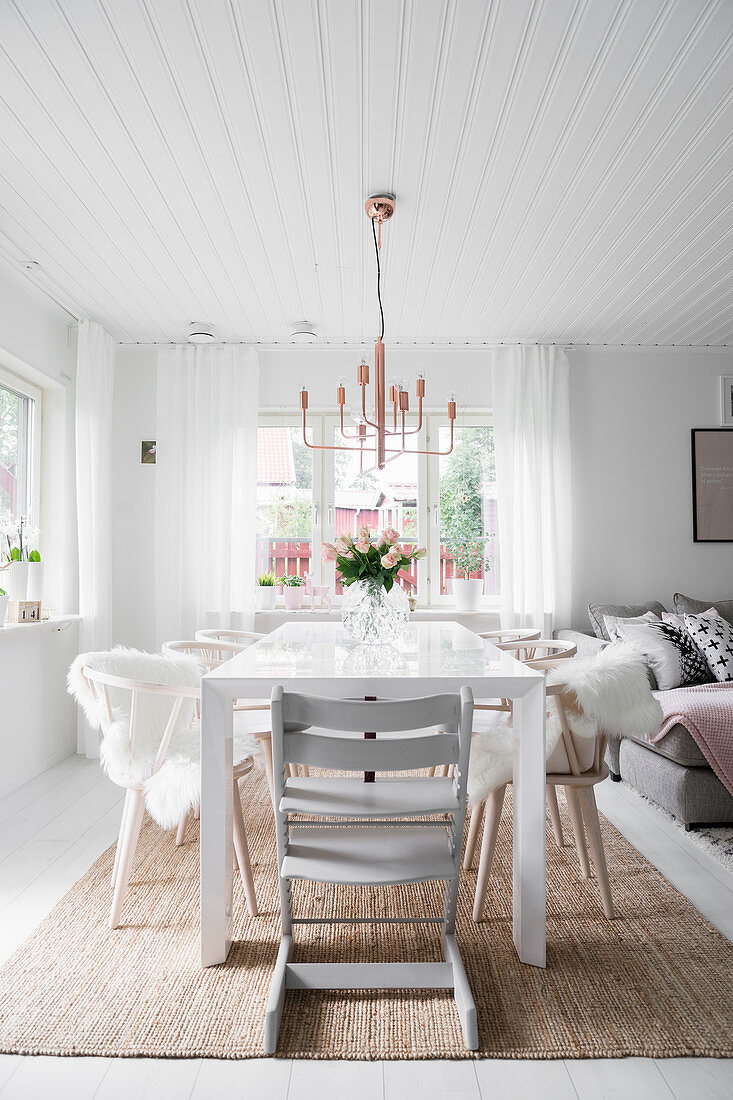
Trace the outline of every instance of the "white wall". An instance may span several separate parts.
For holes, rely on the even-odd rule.
[[[156,465],[141,464],[141,441],[156,438],[156,351],[152,349],[129,349],[118,346],[115,363],[114,412],[112,444],[112,520],[114,601],[113,610],[114,642],[151,650],[155,649],[154,609],[154,553],[155,483]]]
[[[75,326],[70,330],[71,320],[24,291],[4,274],[0,274],[0,364],[42,388],[40,503],[41,551],[44,561],[44,604],[59,613],[76,611],[78,602],[74,436],[74,382],[76,358]],[[78,626],[75,622],[61,631],[45,623],[0,631],[0,758],[3,770],[0,779],[0,793],[13,788],[76,749],[77,709],[66,692],[65,674],[78,649]]]
[[[629,602],[658,598],[668,607],[676,590],[704,598],[733,598],[733,546],[692,544],[689,428],[719,425],[719,375],[733,372],[733,355],[729,352],[575,350],[570,352],[574,522],[574,626],[587,630],[586,604],[591,600]],[[140,465],[140,441],[154,437],[156,349],[123,347],[117,351],[114,438],[115,639],[128,644],[150,646],[154,641],[152,559],[155,467]],[[261,350],[261,406],[295,408],[301,380],[308,381],[311,407],[333,407],[336,377],[346,375],[351,392],[359,352],[349,348]],[[425,368],[429,405],[442,408],[450,391],[455,390],[460,404],[491,407],[486,349],[388,349],[388,372],[413,379],[419,362]]]
[[[573,455],[574,573],[573,625],[588,630],[586,606],[589,601],[634,603],[657,599],[671,609],[673,594],[678,591],[703,600],[733,599],[733,544],[704,544],[692,542],[692,514],[690,429],[696,427],[720,426],[719,375],[733,373],[733,351],[572,351],[571,356],[571,424]]]

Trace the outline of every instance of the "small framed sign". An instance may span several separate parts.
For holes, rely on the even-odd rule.
[[[141,464],[156,464],[156,452],[157,450],[156,441],[141,441]]]
[[[691,435],[693,515],[693,541],[698,542],[724,542],[733,541],[733,430],[725,428],[693,429]]]
[[[721,425],[726,426],[733,427],[733,375],[725,375],[720,377],[721,389]]]

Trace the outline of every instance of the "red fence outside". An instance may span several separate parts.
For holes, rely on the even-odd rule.
[[[266,563],[257,569],[271,570],[277,577],[294,574],[302,576],[311,571],[312,549],[310,540],[278,540],[258,537],[258,550],[257,561]],[[448,593],[448,583],[454,577],[454,564],[452,552],[445,545],[440,546],[440,584],[439,593],[443,595]],[[469,575],[474,579],[484,579],[486,594],[491,595],[500,592],[497,556],[492,554],[492,569],[487,572],[477,571]],[[417,562],[412,560],[409,570],[401,570],[399,574],[400,581],[409,594],[415,590],[417,583]],[[337,575],[336,580],[336,595],[341,594],[343,588]],[[404,543],[405,550],[411,550],[414,544]]]

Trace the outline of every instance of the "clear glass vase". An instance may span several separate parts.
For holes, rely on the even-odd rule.
[[[384,644],[394,641],[401,633],[408,622],[409,612],[408,598],[399,584],[394,584],[389,593],[380,585],[368,579],[351,584],[345,588],[342,603],[342,622],[347,632],[354,640],[366,645]]]

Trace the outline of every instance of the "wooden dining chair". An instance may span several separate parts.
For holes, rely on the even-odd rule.
[[[471,690],[419,699],[390,701],[334,700],[287,692],[276,686],[271,693],[278,871],[282,933],[265,1016],[264,1049],[274,1054],[286,991],[290,989],[453,988],[466,1046],[476,1050],[478,1039],[475,1007],[454,934],[472,719]],[[297,880],[363,887],[444,881],[442,914],[429,917],[421,910],[413,916],[368,918],[373,925],[435,923],[441,930],[443,962],[291,963],[296,925],[360,922],[367,918],[295,917],[290,886]],[[292,763],[350,772],[392,773],[367,784],[357,775],[290,776],[286,768]],[[414,774],[395,776],[395,772],[413,773],[437,763],[455,765],[455,777],[438,780]],[[435,722],[443,736],[424,733]],[[356,735],[365,730],[375,731],[374,740]]]
[[[570,701],[570,694],[564,682],[547,686],[548,703],[555,708],[560,725],[562,746],[569,766],[567,771],[547,774],[548,807],[557,845],[564,845],[555,789],[561,785],[565,790],[581,871],[584,878],[591,878],[586,838],[595,870],[604,914],[609,920],[614,918],[614,909],[597,808],[593,788],[609,774],[604,759],[607,735],[600,729],[593,742],[591,761],[584,768],[568,720],[568,709],[577,711],[577,700]],[[473,910],[473,920],[482,920],[507,784],[494,790],[487,800],[483,835]]]
[[[172,739],[183,724],[188,725],[190,715],[199,704],[200,692],[198,687],[159,683],[115,675],[85,665],[80,671],[92,699],[100,709],[102,735],[107,736],[113,728],[125,727],[128,759],[135,761],[140,718],[143,713],[149,722],[152,708],[146,701],[153,699],[169,699],[171,705],[157,708],[159,740],[156,756],[144,777],[131,778],[124,774],[108,771],[109,777],[126,791],[111,880],[113,895],[109,919],[110,930],[118,927],[127,891],[145,809],[146,786],[161,771]],[[237,781],[253,769],[253,759],[250,755],[237,762],[234,771],[234,845],[250,916],[257,916],[257,905]],[[180,844],[181,823],[175,843]]]
[[[509,652],[530,667],[545,671],[554,666],[560,661],[574,657],[577,653],[576,644],[566,641],[538,639],[516,639],[495,643],[499,649]],[[464,854],[463,865],[464,870],[472,869],[474,862],[476,845],[485,810],[485,806],[483,802],[471,809],[468,832]],[[547,784],[547,805],[554,833],[559,845],[563,845],[562,829],[554,784]],[[481,712],[504,712],[511,713],[511,702],[503,699],[498,702],[475,701],[474,706],[475,725],[474,732],[479,732]],[[532,646],[527,651],[526,644],[527,640],[532,641]]]
[[[270,700],[259,700],[238,701],[234,706],[234,717],[235,732],[256,738],[259,744],[271,799],[274,798],[272,767]],[[241,652],[264,635],[249,635],[251,641],[243,644],[240,640],[206,637],[191,641],[174,641],[163,644],[163,652],[184,653],[195,656],[207,669],[216,668],[224,661]],[[181,823],[179,836],[183,837],[191,817]],[[221,631],[220,634],[241,634],[245,632]],[[198,635],[208,633],[199,630]],[[293,764],[294,775],[296,770]]]
[[[195,639],[198,641],[220,641],[235,644],[241,648],[245,648],[266,637],[266,634],[232,629],[202,629],[195,632]]]

